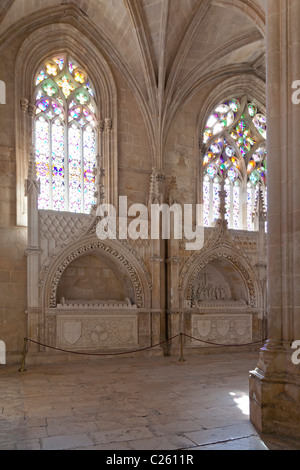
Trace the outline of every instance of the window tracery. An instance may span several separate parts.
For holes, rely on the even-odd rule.
[[[267,173],[266,160],[266,139],[267,135],[266,122],[266,117],[261,113],[256,104],[250,101],[245,97],[231,99],[218,105],[210,115],[207,120],[202,138],[202,143],[204,147],[203,164],[203,214],[204,226],[212,226],[214,222],[219,216],[219,193],[222,183],[226,192],[226,217],[229,228],[236,229],[256,230],[257,226],[254,215],[259,188],[263,191],[265,206],[266,204],[266,177]]]
[[[41,65],[36,76],[34,92],[36,109],[34,139],[36,159],[37,177],[40,182],[40,193],[38,203],[39,209],[50,209],[60,211],[90,213],[91,208],[95,201],[95,173],[97,149],[97,108],[94,89],[87,73],[69,54],[59,54],[48,59]]]

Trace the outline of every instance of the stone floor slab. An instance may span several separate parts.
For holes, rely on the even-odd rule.
[[[300,449],[300,442],[292,442],[270,436],[259,436],[249,420],[249,371],[257,366],[258,353],[252,352],[223,355],[187,356],[183,364],[173,357],[131,358],[115,358],[42,365],[30,365],[24,373],[18,372],[18,367],[6,366],[0,368],[0,382],[3,396],[0,402],[0,450],[58,450],[62,449],[99,450],[214,450],[225,449],[232,450]]]

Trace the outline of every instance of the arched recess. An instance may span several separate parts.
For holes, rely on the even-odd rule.
[[[117,190],[118,186],[117,155],[117,93],[112,73],[100,50],[87,37],[83,35],[74,27],[69,24],[52,24],[38,28],[28,36],[21,46],[16,59],[15,72],[16,79],[15,83],[16,95],[15,105],[16,123],[16,166],[17,182],[16,186],[17,196],[17,224],[27,226],[27,214],[26,201],[24,197],[24,182],[27,176],[28,158],[32,148],[33,140],[33,119],[35,112],[33,96],[33,84],[37,68],[42,61],[53,54],[66,52],[72,55],[88,72],[93,82],[97,98],[99,119],[98,124],[98,140],[99,144],[98,151],[102,159],[102,166],[105,170],[104,184],[105,190],[105,201],[117,207]]]
[[[67,267],[75,260],[86,255],[94,253],[105,259],[110,263],[114,265],[115,269],[118,269],[121,275],[126,275],[132,286],[133,302],[138,308],[150,308],[150,287],[149,278],[145,267],[140,264],[134,256],[127,249],[124,245],[115,240],[99,240],[96,236],[92,235],[83,238],[69,245],[60,252],[52,261],[42,282],[41,300],[42,308],[55,308],[57,304],[57,288],[62,275]]]
[[[243,281],[247,295],[246,303],[249,308],[260,309],[263,307],[262,302],[262,291],[259,280],[250,264],[243,258],[242,253],[236,251],[233,247],[223,246],[217,246],[209,250],[205,250],[202,254],[198,253],[194,254],[182,270],[180,275],[182,284],[182,292],[181,303],[183,308],[192,304],[194,294],[193,290],[195,281],[200,272],[210,263],[214,262],[214,260],[223,260],[235,269]]]
[[[49,257],[41,268],[39,279],[39,307],[28,311],[28,333],[31,338],[41,343],[35,351],[46,352],[45,345],[70,348],[84,347],[91,350],[101,348],[108,349],[118,347],[148,346],[153,339],[152,335],[151,308],[151,285],[149,273],[141,260],[124,244],[116,240],[100,240],[93,232],[72,241],[66,245],[61,245],[54,249]],[[115,281],[119,279],[123,287],[124,297],[108,299],[105,294],[96,299],[87,297],[79,298],[75,296],[63,300],[57,297],[57,290],[61,279],[68,267],[71,267],[73,262],[86,259],[88,257],[97,257],[113,272]],[[83,334],[80,345],[71,339],[65,343],[62,334],[63,324],[74,326],[88,324],[91,329],[95,323],[98,333],[104,325],[110,325],[111,336],[107,337],[107,342],[103,344],[89,340],[89,335]],[[122,342],[117,346],[114,339],[115,335],[122,335],[123,326],[126,330],[129,324],[135,341],[126,344]],[[99,274],[99,264],[94,271]],[[36,346],[31,346],[33,351]]]
[[[114,259],[101,250],[95,250],[81,256],[70,263],[63,272],[57,287],[57,304],[61,305],[71,303],[72,305],[86,302],[89,305],[95,305],[99,302],[102,304],[115,302],[118,305],[124,304],[127,300],[129,305],[133,303],[135,298],[133,286],[129,277],[126,271],[121,272],[120,267]]]

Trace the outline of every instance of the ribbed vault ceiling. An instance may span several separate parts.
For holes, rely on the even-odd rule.
[[[0,48],[13,38],[19,38],[21,43],[26,34],[51,21],[72,23],[79,30],[78,37],[86,33],[97,42],[103,55],[121,71],[145,109],[154,135],[158,122],[161,133],[167,119],[168,109],[179,107],[183,99],[187,99],[203,81],[204,78],[232,68],[237,71],[253,73],[264,79],[264,64],[265,0],[173,0],[2,0],[0,15]]]

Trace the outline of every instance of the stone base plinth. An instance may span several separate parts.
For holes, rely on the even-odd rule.
[[[296,439],[300,438],[300,381],[294,377],[287,378],[284,374],[276,374],[266,377],[261,370],[257,369],[250,372],[249,388],[250,408],[250,420],[259,433],[282,435]]]

